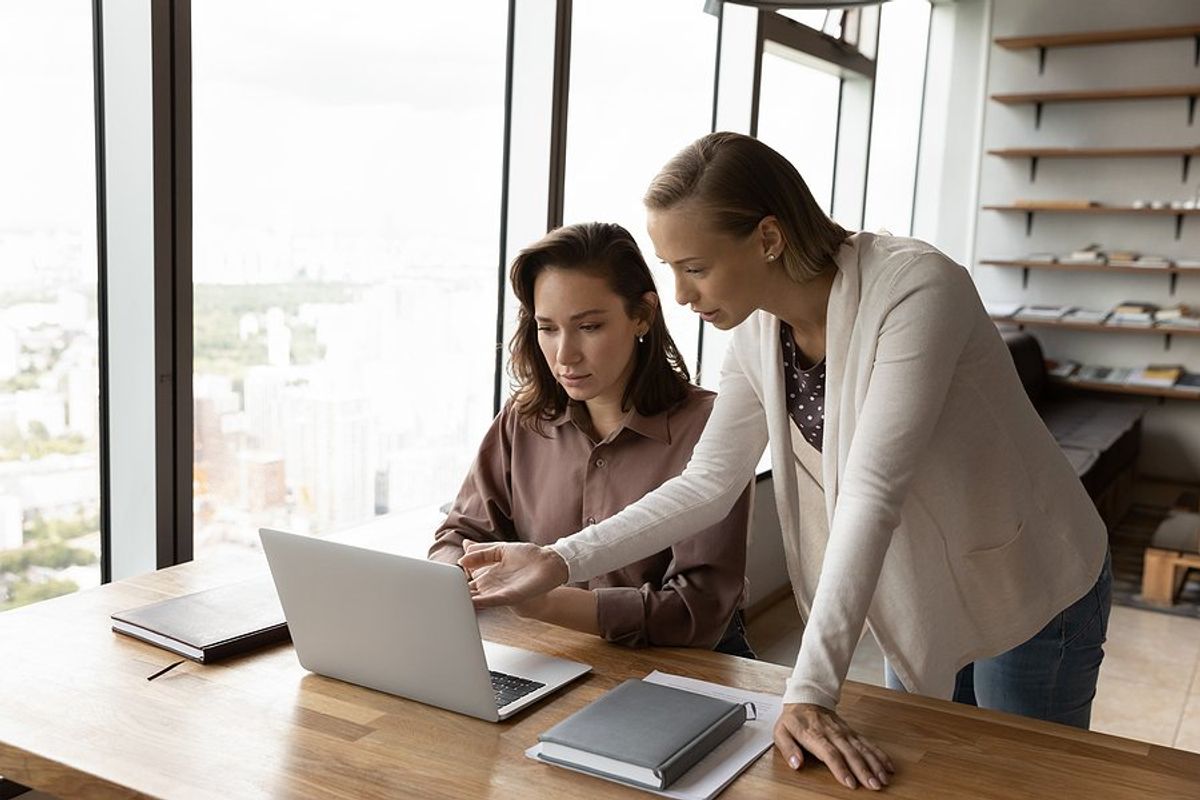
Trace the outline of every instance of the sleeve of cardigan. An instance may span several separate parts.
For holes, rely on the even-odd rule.
[[[876,584],[911,481],[941,413],[959,359],[982,307],[966,270],[940,255],[928,254],[902,271],[892,288],[887,310],[878,338],[872,372],[841,477],[824,561],[794,672],[786,685],[784,703],[808,703],[834,708],[876,588]]]
[[[767,443],[766,414],[741,364],[736,339],[726,356],[718,394],[704,430],[684,471],[615,515],[550,545],[568,564],[570,582],[584,581],[634,562],[672,546],[691,535],[725,519],[744,490]]]

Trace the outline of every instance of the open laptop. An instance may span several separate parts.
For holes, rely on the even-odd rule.
[[[299,661],[306,670],[489,721],[502,721],[591,670],[588,665],[482,640],[464,573],[458,567],[262,528],[261,539]]]

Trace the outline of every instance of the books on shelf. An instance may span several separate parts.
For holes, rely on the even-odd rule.
[[[1152,364],[1132,371],[1126,382],[1128,385],[1158,388],[1171,388],[1185,372],[1181,365],[1166,365]]]
[[[1033,263],[1056,263],[1058,260],[1058,255],[1054,253],[1043,252],[1028,254],[1023,260]]]
[[[1155,313],[1155,320],[1160,326],[1181,329],[1200,330],[1200,319],[1189,306],[1182,304],[1160,308]]]
[[[1063,317],[1064,322],[1072,323],[1093,324],[1102,324],[1111,316],[1109,311],[1076,308]]]
[[[1155,320],[1155,313],[1160,309],[1156,304],[1137,301],[1125,301],[1114,307],[1108,321],[1109,325],[1136,327],[1153,327]]]
[[[1166,268],[1172,266],[1172,261],[1165,257],[1157,255],[1140,255],[1132,264],[1132,266],[1147,268]]]
[[[630,679],[539,735],[541,760],[585,771],[609,779],[657,791],[667,788],[710,752],[742,727],[748,716],[744,704],[637,679]]]
[[[985,309],[990,317],[997,319],[1007,319],[1012,317],[1021,310],[1023,304],[1011,302],[984,302]]]
[[[1085,365],[1080,367],[1075,376],[1077,380],[1084,382],[1119,384],[1124,384],[1132,373],[1132,369],[1099,365]]]
[[[1200,257],[1182,257],[1174,259],[1174,264],[1177,268],[1188,269],[1200,269]]]
[[[1200,373],[1183,373],[1172,388],[1179,391],[1193,392],[1200,396]]]
[[[1080,367],[1080,363],[1072,360],[1058,360],[1048,359],[1046,362],[1047,374],[1053,378],[1064,379],[1070,378]]]
[[[1051,305],[1034,304],[1023,306],[1015,315],[1017,319],[1042,320],[1049,320],[1056,321],[1075,310],[1075,307],[1067,305]]]

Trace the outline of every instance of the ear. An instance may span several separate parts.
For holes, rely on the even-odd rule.
[[[767,254],[775,254],[777,259],[786,245],[786,239],[777,218],[773,215],[768,215],[761,220],[758,226],[758,234],[764,258]]]
[[[647,291],[641,297],[641,302],[636,314],[637,320],[646,326],[646,330],[642,332],[643,335],[648,332],[652,322],[659,309],[659,298],[657,293],[652,291]]]

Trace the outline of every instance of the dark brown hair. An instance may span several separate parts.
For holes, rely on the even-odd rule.
[[[802,177],[793,165],[776,151],[754,138],[730,132],[716,132],[700,138],[673,157],[652,181],[644,197],[644,206],[653,211],[667,210],[689,201],[696,202],[719,231],[739,237],[750,235],[766,216],[775,216],[786,240],[780,259],[788,275],[797,282],[805,282],[834,266],[834,254],[850,234],[828,217],[816,202]]]
[[[510,342],[513,405],[523,424],[540,431],[542,422],[554,419],[566,410],[569,398],[547,364],[538,343],[534,303],[534,287],[537,276],[547,269],[580,271],[604,278],[609,288],[623,299],[625,311],[631,318],[643,318],[650,327],[634,351],[635,366],[622,398],[622,409],[633,407],[647,417],[664,411],[685,397],[691,377],[666,327],[660,305],[647,303],[643,296],[648,292],[657,292],[652,275],[632,235],[618,224],[591,222],[560,227],[520,252],[510,268],[510,284],[520,304],[516,330]]]

